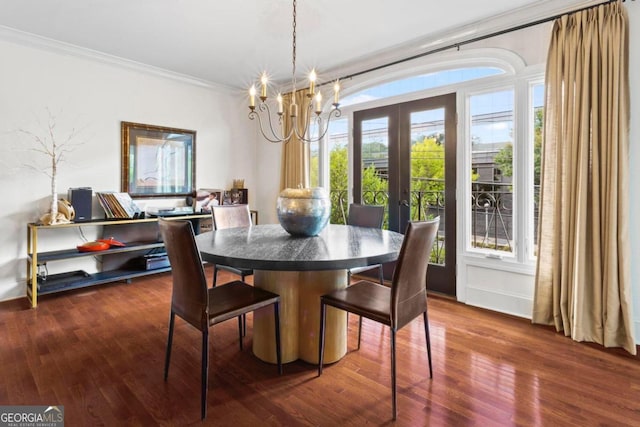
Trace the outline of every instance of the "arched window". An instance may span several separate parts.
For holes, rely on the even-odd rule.
[[[532,264],[535,254],[535,228],[537,210],[538,154],[541,101],[544,78],[542,63],[529,68],[518,54],[502,49],[472,49],[466,52],[454,52],[426,58],[420,65],[366,74],[344,84],[345,95],[341,100],[342,116],[330,129],[322,144],[312,146],[312,184],[324,186],[331,191],[333,207],[332,222],[340,222],[351,198],[353,167],[350,157],[351,153],[353,112],[370,108],[406,102],[452,92],[458,95],[457,109],[459,126],[457,148],[465,153],[458,156],[456,185],[466,205],[459,206],[458,215],[465,214],[465,219],[459,221],[465,244],[457,250],[512,262]],[[482,199],[481,205],[473,201]]]
[[[496,75],[504,74],[505,70],[495,67],[475,67],[471,68],[461,68],[437,71],[396,80],[374,86],[357,92],[344,97],[341,101],[342,108],[374,100],[389,98],[414,92],[419,92],[440,87]]]

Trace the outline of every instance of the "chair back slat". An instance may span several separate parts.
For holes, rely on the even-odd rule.
[[[173,283],[172,292],[172,311],[203,332],[208,329],[208,301],[207,282],[200,254],[197,247],[191,222],[182,220],[168,220],[159,218],[159,228],[171,266]]]
[[[248,205],[244,204],[242,205],[231,205],[213,206],[211,210],[212,212],[213,225],[215,230],[240,227],[248,227],[252,225],[251,215],[250,210]]]
[[[392,280],[391,295],[391,325],[396,331],[426,310],[426,276],[432,247],[436,238],[439,225],[439,217],[431,221],[410,222],[407,228]]]
[[[348,225],[361,226],[359,227],[382,228],[384,217],[384,206],[371,205],[351,204],[349,207],[347,222]]]

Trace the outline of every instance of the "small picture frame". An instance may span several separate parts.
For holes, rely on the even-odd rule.
[[[219,205],[223,204],[223,190],[215,189],[198,189],[196,193],[194,213],[211,213],[211,206]]]
[[[224,191],[223,200],[224,204],[229,204],[233,205],[240,204],[248,204],[248,190],[243,188],[234,188],[230,190]]]

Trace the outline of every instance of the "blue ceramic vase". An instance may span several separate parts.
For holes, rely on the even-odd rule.
[[[289,188],[282,191],[277,200],[277,213],[278,219],[282,227],[290,234],[296,236],[316,236],[325,228],[329,220],[330,215],[331,205],[328,191],[320,187],[311,188],[293,189]]]

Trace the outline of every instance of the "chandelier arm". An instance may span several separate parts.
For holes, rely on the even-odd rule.
[[[333,118],[341,117],[341,111],[337,108],[332,110],[327,114],[326,119],[326,124],[327,125],[323,126],[323,120],[322,116],[317,116],[318,127],[321,131],[320,135],[316,137],[301,137],[297,135],[300,140],[307,143],[313,143],[321,141],[326,135],[330,126],[330,123]]]
[[[264,103],[260,103],[258,107],[259,111],[251,110],[248,116],[250,120],[258,119],[260,130],[264,138],[268,141],[272,143],[277,143],[281,142],[286,141],[291,138],[292,133],[291,131],[285,139],[284,135],[280,136],[274,129],[272,124],[270,110],[268,104]],[[269,123],[270,133],[267,133],[265,130],[260,112],[266,112]]]
[[[273,120],[271,120],[272,117],[271,110],[268,103],[264,102],[259,105],[260,111],[266,112],[268,119],[269,127],[272,135],[277,139],[281,141],[288,141],[291,137],[294,131],[290,130],[289,133],[285,136],[283,131],[280,137],[273,127]],[[278,121],[282,127],[282,117],[283,116],[279,115]],[[263,130],[263,135],[265,135]]]
[[[295,129],[295,134],[298,139],[305,142],[310,142],[306,137],[309,126],[310,120],[309,114],[313,106],[309,100],[307,107],[301,109],[303,113],[303,118],[302,122],[304,123],[303,128],[301,132],[297,125],[297,121],[293,125],[293,129]]]

